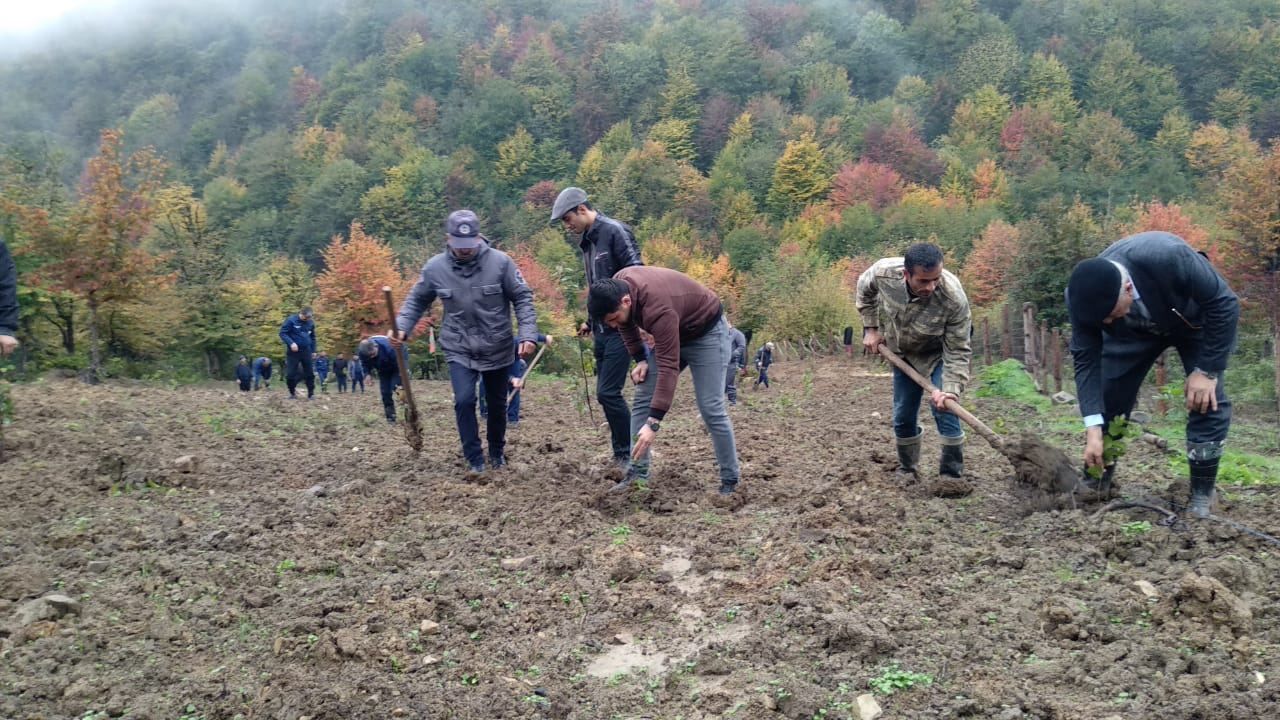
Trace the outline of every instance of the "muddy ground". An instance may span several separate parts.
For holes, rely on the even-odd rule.
[[[462,480],[447,383],[420,383],[428,446],[417,458],[382,420],[376,392],[289,403],[281,388],[245,395],[226,387],[181,388],[115,383],[92,388],[55,378],[15,387],[17,422],[7,432],[14,455],[0,467],[0,717],[93,719],[354,718],[858,718],[857,695],[872,693],[888,718],[1275,718],[1280,712],[1280,548],[1221,522],[1159,524],[1159,515],[1138,509],[1095,516],[1096,506],[1031,513],[1005,459],[972,435],[967,460],[973,493],[950,499],[895,476],[888,375],[860,361],[775,364],[773,389],[751,391],[732,410],[744,470],[740,494],[728,502],[718,497],[709,441],[697,422],[686,375],[659,442],[652,485],[617,498],[606,494],[607,436],[592,426],[570,381],[541,380],[527,391],[525,420],[510,435],[510,466],[476,483]],[[1164,497],[1174,479],[1160,450],[1137,443],[1119,474],[1125,495]],[[1230,488],[1225,515],[1255,529],[1280,532],[1280,499],[1272,488]],[[997,401],[969,400],[971,409],[1003,432],[1046,431],[1053,419]],[[939,448],[930,427],[923,462],[933,476]]]

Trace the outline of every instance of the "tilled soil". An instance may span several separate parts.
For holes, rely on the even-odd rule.
[[[0,467],[5,499],[0,525],[0,718],[239,718],[858,718],[857,695],[873,692],[887,718],[1275,718],[1280,711],[1280,637],[1275,600],[1280,593],[1280,548],[1228,524],[1208,521],[1159,525],[1160,515],[1138,509],[1096,514],[1098,504],[1054,509],[1024,495],[1007,460],[972,434],[966,457],[971,490],[896,476],[888,374],[864,364],[825,360],[776,364],[772,390],[744,390],[732,412],[744,472],[738,495],[720,499],[709,440],[697,420],[687,375],[659,439],[652,483],[619,496],[609,495],[607,434],[592,425],[571,381],[544,381],[526,390],[524,421],[509,434],[510,467],[464,482],[447,383],[418,384],[428,445],[417,457],[382,419],[376,392],[291,402],[281,389],[258,393],[121,384],[92,387],[53,379],[14,388],[18,420],[7,432],[13,456]],[[1173,481],[1159,449],[1135,443],[1118,474],[1122,495],[1183,498],[1187,483]],[[1276,533],[1279,501],[1270,489],[1232,488],[1223,514],[1239,524]],[[1025,431],[1036,419],[1014,407],[984,401],[972,406],[979,418],[1022,417]],[[937,468],[937,433],[928,429],[922,466]]]

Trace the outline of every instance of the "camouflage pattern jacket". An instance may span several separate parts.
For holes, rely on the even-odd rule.
[[[929,298],[918,298],[909,294],[903,272],[904,268],[903,257],[880,259],[860,276],[857,287],[856,305],[864,327],[879,327],[889,349],[900,356],[927,378],[940,360],[943,364],[943,391],[960,395],[968,383],[971,357],[971,315],[968,300],[958,278],[944,268],[941,281]]]

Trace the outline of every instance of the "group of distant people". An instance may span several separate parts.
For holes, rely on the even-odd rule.
[[[348,391],[348,384],[352,393],[358,389],[363,394],[366,373],[363,364],[357,355],[349,359],[341,352],[331,365],[326,352],[312,353],[311,364],[313,371],[308,397],[314,397],[315,378],[319,378],[319,386],[322,393],[327,387],[328,377],[331,372],[337,385],[337,393],[344,393]],[[241,391],[246,392],[270,388],[270,382],[275,369],[270,357],[262,356],[250,361],[248,357],[241,355],[235,371],[235,377]],[[290,396],[296,398],[296,385],[306,380],[306,373],[303,365],[299,362],[300,373],[290,389]]]

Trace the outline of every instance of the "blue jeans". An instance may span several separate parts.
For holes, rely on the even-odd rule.
[[[680,345],[680,368],[689,367],[691,373],[698,409],[711,437],[722,484],[736,485],[740,472],[733,427],[726,409],[724,389],[725,373],[731,357],[731,337],[726,320],[722,319],[718,324],[698,339]],[[633,435],[639,432],[649,416],[650,406],[657,384],[659,372],[655,357],[649,361],[649,370],[645,381],[636,387],[631,416],[631,431]],[[634,464],[642,476],[648,472],[650,459],[648,454]],[[668,431],[660,430],[659,436]]]
[[[502,457],[505,446],[505,432],[507,423],[506,406],[506,391],[508,384],[508,367],[481,372],[451,361],[448,365],[453,394],[456,422],[464,456],[470,466],[483,465],[484,457],[476,414],[477,396],[477,382],[481,381],[484,387],[487,405],[490,410],[487,417],[487,435],[490,458]]]
[[[920,428],[917,423],[918,413],[924,391],[918,384],[895,367],[893,371],[893,419],[895,436],[899,438],[913,438],[920,434]],[[939,434],[944,437],[955,438],[964,436],[959,417],[949,412],[938,411],[930,405]],[[934,386],[941,386],[943,367],[941,362],[935,366],[930,378]]]

